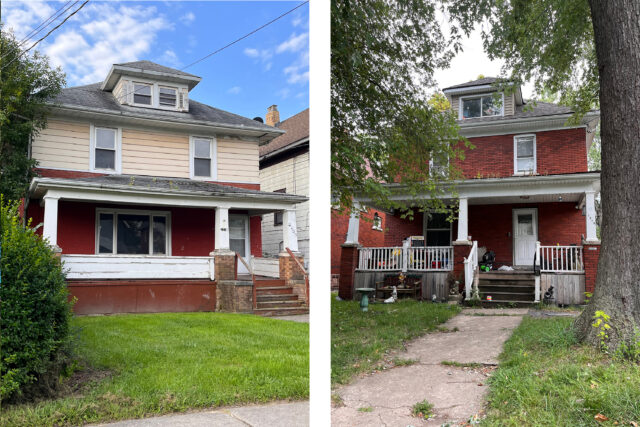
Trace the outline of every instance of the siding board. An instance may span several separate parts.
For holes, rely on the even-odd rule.
[[[38,161],[38,166],[44,168],[50,167],[55,168],[89,170],[89,148],[90,128],[89,124],[53,120],[49,120],[46,128],[41,130],[38,135],[34,136],[32,143],[32,157]]]

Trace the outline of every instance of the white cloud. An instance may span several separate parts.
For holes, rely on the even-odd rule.
[[[56,11],[59,6],[55,9],[46,3],[39,1],[20,2],[18,1],[5,1],[1,3],[1,14],[6,29],[12,29],[17,39],[21,40],[34,29],[51,16]],[[50,26],[31,39],[33,39],[31,44],[47,33],[49,29],[54,27]]]
[[[143,59],[150,51],[158,32],[174,28],[172,24],[152,6],[132,5],[120,3],[89,3],[61,27],[38,46],[39,50],[49,56],[52,65],[61,66],[67,75],[67,81],[69,85],[87,84],[102,81],[113,64]],[[2,2],[2,15],[8,25],[17,26],[25,34],[50,16],[55,10],[46,4],[34,2]],[[162,58],[178,61],[175,53],[167,49]]]
[[[296,52],[308,46],[308,33],[303,33],[297,36],[294,32],[289,38],[289,39],[279,45],[276,49],[276,53],[291,52]]]
[[[181,22],[185,25],[189,25],[190,24],[195,20],[195,16],[193,12],[188,12],[179,18]]]
[[[182,64],[178,58],[176,53],[172,50],[168,49],[170,50],[165,50],[165,51],[161,57],[159,58],[159,62],[164,65],[176,68],[180,66]]]
[[[307,50],[304,50],[292,64],[284,68],[284,73],[287,77],[287,82],[291,84],[306,84],[309,80],[309,54]]]
[[[252,48],[245,48],[244,51],[245,55],[246,55],[252,58],[256,58],[260,56],[260,53],[258,49]]]
[[[290,93],[291,92],[289,88],[284,88],[275,93],[282,99],[285,99],[289,97]]]
[[[227,91],[227,93],[232,94],[239,94],[241,91],[241,87],[237,86],[236,86],[229,88]]]
[[[270,49],[245,48],[243,52],[247,56],[251,58],[256,59],[256,63],[261,62],[264,66],[264,71],[269,71],[273,64],[271,60],[273,56],[273,51]]]

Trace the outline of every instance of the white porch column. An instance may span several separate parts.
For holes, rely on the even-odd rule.
[[[296,213],[295,209],[288,209],[283,211],[283,244],[284,248],[288,248],[294,253],[298,252],[298,239],[297,234]]]
[[[229,209],[226,207],[217,207],[215,210],[215,251],[230,251],[229,228]]]
[[[43,197],[44,203],[44,213],[43,236],[44,239],[48,239],[50,245],[55,248],[58,248],[57,243],[58,214],[58,204],[59,198],[46,195]]]
[[[468,242],[468,198],[459,198],[459,210],[457,236],[457,242]]]
[[[348,230],[346,239],[345,244],[359,244],[359,224],[360,214],[358,206],[354,206],[349,219],[348,226]]]
[[[585,203],[586,231],[586,242],[592,243],[599,242],[597,237],[596,226],[595,194],[595,192],[585,192]]]

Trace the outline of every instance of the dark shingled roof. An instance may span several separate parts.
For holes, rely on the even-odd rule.
[[[244,195],[271,196],[281,200],[304,201],[305,197],[292,194],[267,192],[258,190],[254,190],[207,182],[187,179],[130,175],[107,175],[101,176],[68,179],[62,178],[55,178],[55,181],[66,180],[72,183],[84,182],[97,184],[104,188],[118,188],[125,187],[133,189],[140,189],[150,191],[156,190],[182,192],[196,192],[206,195],[227,195],[232,194],[240,196]]]
[[[496,121],[500,121],[533,117],[540,117],[567,114],[572,114],[574,111],[569,107],[538,101],[528,101],[525,105],[516,106],[515,113],[516,114],[503,116],[493,116],[478,118],[471,118],[457,121],[460,123],[474,123]]]
[[[309,138],[309,107],[301,112],[276,125],[278,128],[286,131],[285,135],[278,136],[266,145],[260,147],[259,155],[263,156],[301,140]]]
[[[106,110],[123,116],[140,117],[163,120],[190,122],[197,121],[210,122],[211,124],[226,125],[256,129],[263,129],[267,131],[274,131],[273,127],[236,114],[230,113],[190,99],[188,112],[171,111],[125,105],[119,104],[111,92],[100,90],[101,82],[89,85],[66,88],[53,100],[53,104],[64,104],[81,107]]]
[[[123,66],[133,68],[139,68],[139,69],[152,71],[171,74],[200,78],[201,77],[192,74],[186,73],[182,71],[175,69],[163,66],[153,62],[146,60],[142,60],[138,61],[124,63],[116,64],[113,65]]]
[[[495,83],[499,81],[499,79],[495,77],[486,77],[484,78],[475,80],[460,84],[447,87],[442,90],[470,87],[474,86],[487,85]]]

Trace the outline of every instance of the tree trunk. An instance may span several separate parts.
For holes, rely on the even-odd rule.
[[[599,70],[600,88],[602,159],[601,188],[602,218],[601,238],[602,242],[594,295],[586,309],[576,321],[575,326],[578,335],[583,341],[597,345],[600,341],[597,329],[591,325],[595,311],[600,310],[611,316],[608,347],[615,350],[621,341],[628,342],[634,339],[634,329],[640,329],[640,242],[637,237],[640,231],[640,2],[636,0],[589,0],[594,30],[597,60]]]

